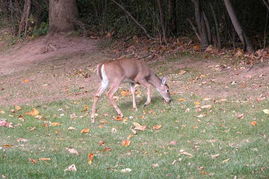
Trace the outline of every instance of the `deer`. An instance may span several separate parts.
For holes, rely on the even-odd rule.
[[[109,87],[107,94],[107,96],[111,104],[117,112],[118,116],[123,117],[123,114],[118,106],[114,100],[113,96],[117,91],[119,87],[122,83],[126,82],[130,84],[130,91],[132,95],[132,101],[133,109],[137,111],[137,107],[135,97],[135,85],[138,84],[144,86],[147,90],[147,97],[146,101],[144,105],[145,107],[151,103],[151,86],[153,86],[160,94],[166,103],[171,103],[171,98],[169,88],[167,84],[167,79],[158,77],[149,67],[143,60],[132,58],[120,58],[122,59],[110,60],[106,61],[98,64],[96,68],[97,74],[101,80],[100,86],[95,94],[93,98],[93,102],[91,116],[91,122],[94,123],[95,121],[96,106],[98,101],[101,96],[106,90]]]

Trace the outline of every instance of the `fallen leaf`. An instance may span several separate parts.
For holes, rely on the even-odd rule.
[[[201,114],[195,117],[201,118],[205,117],[205,114]]]
[[[213,159],[217,158],[221,155],[219,154],[212,154],[211,157]]]
[[[14,146],[14,145],[9,144],[5,144],[1,146],[4,148],[10,148]]]
[[[18,111],[22,109],[20,106],[16,105],[15,108],[16,111]]]
[[[112,128],[111,131],[113,134],[117,133],[117,129],[116,128]]]
[[[32,163],[32,164],[36,164],[37,162],[37,160],[36,159],[28,158],[28,161]]]
[[[78,151],[76,149],[72,148],[66,148],[67,151],[71,154],[79,155]]]
[[[50,161],[52,159],[50,158],[39,158],[39,161]]]
[[[266,114],[269,114],[269,109],[265,109],[262,111]]]
[[[172,145],[176,145],[178,143],[176,141],[172,141],[168,144]]]
[[[28,139],[23,138],[19,138],[18,137],[17,142],[28,142]]]
[[[193,155],[181,149],[180,152],[180,154],[188,156],[191,158],[193,157]]]
[[[121,96],[125,97],[130,95],[131,94],[129,90],[123,90],[120,92]]]
[[[114,120],[119,121],[123,121],[123,118],[120,116],[116,116],[118,117],[114,118]]]
[[[124,168],[126,169],[122,169],[121,172],[124,173],[128,173],[132,171],[130,168]]]
[[[204,105],[200,107],[203,109],[211,109],[212,107],[212,105]]]
[[[151,165],[153,166],[151,167],[156,168],[160,166],[158,165],[160,164],[156,163]]]
[[[88,156],[88,164],[92,164],[94,158],[94,154],[93,153],[89,153]]]
[[[126,147],[130,145],[131,141],[129,140],[123,140],[121,144],[121,145]]]
[[[102,151],[105,152],[113,150],[109,147],[105,147]]]
[[[29,83],[31,81],[27,79],[24,79],[23,82],[25,83]]]
[[[89,106],[88,105],[84,105],[83,110],[80,112],[87,112],[89,110]]]
[[[239,119],[243,119],[244,118],[244,114],[240,113],[241,114],[237,114],[236,117]]]
[[[67,130],[75,130],[76,128],[71,126],[67,128],[69,129]]]
[[[89,128],[85,128],[81,130],[80,133],[89,133],[90,131],[90,129]]]
[[[200,102],[199,101],[195,101],[194,104],[196,105],[200,105]]]
[[[183,98],[179,98],[178,101],[181,102],[185,102],[187,100]]]
[[[162,125],[155,125],[152,127],[154,130],[158,130],[163,127],[162,126]]]
[[[184,70],[180,70],[178,74],[179,75],[183,75],[187,72]]]
[[[5,114],[5,111],[1,110],[0,109],[0,114]]]
[[[10,122],[5,121],[7,120],[0,120],[0,127],[2,127],[13,128],[13,124]]]
[[[31,116],[35,116],[39,115],[39,111],[37,109],[33,108],[31,111],[24,113],[27,115]]]
[[[257,124],[257,122],[255,121],[253,121],[249,123],[253,126],[256,126]]]
[[[75,164],[71,164],[73,165],[68,166],[64,171],[77,171]]]
[[[133,129],[143,131],[145,130],[147,126],[145,124],[144,126],[136,122],[133,122],[133,125],[136,127]]]
[[[62,125],[58,122],[54,122],[50,123],[50,127],[51,126],[55,127],[58,126]]]
[[[105,142],[104,141],[100,141],[98,142],[99,146],[101,146],[105,144]]]
[[[231,159],[229,158],[224,160],[223,159],[222,163],[226,163]]]

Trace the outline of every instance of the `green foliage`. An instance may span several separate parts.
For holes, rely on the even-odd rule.
[[[42,22],[39,27],[35,26],[33,32],[32,31],[32,36],[36,37],[40,36],[45,35],[49,32],[48,31],[49,26],[47,22]]]

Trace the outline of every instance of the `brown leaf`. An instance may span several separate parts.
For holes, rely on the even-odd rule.
[[[5,144],[1,146],[4,148],[10,148],[14,146],[14,145],[9,144]]]

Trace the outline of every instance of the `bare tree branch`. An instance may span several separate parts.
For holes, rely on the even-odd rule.
[[[136,24],[143,30],[145,34],[149,39],[153,39],[153,37],[151,37],[145,28],[132,16],[130,12],[126,10],[123,6],[114,0],[110,0],[117,5],[131,18],[135,23]]]

